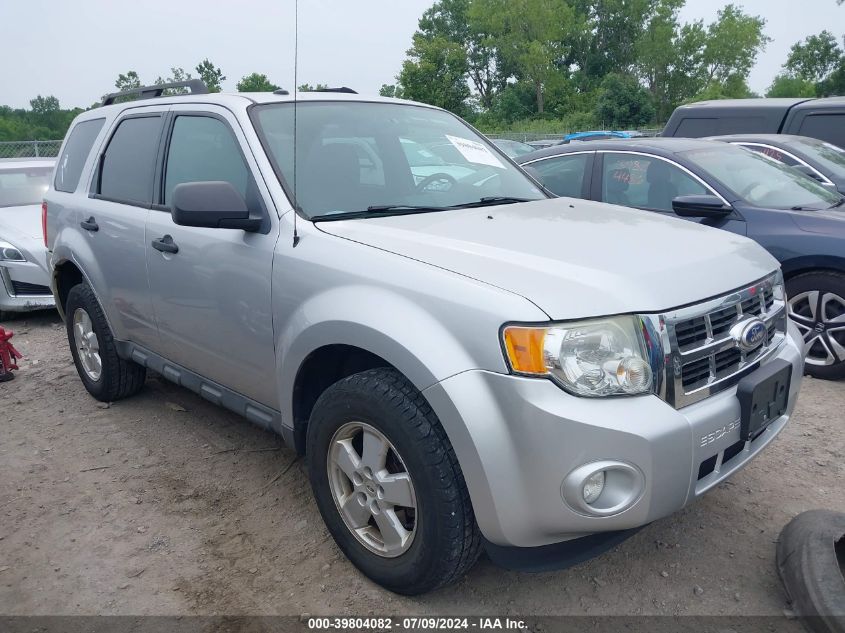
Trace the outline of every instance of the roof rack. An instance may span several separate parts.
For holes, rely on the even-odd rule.
[[[192,94],[208,94],[209,90],[203,81],[199,79],[192,79],[186,81],[167,83],[150,86],[143,86],[105,95],[102,100],[102,106],[112,105],[118,97],[137,95],[139,99],[147,99],[161,97],[165,90],[175,88],[189,88]]]
[[[347,87],[339,87],[333,88],[328,87],[324,88],[317,88],[306,92],[328,92],[337,93],[354,94],[358,94],[357,91]]]
[[[290,95],[289,91],[283,88],[279,88],[275,90],[274,89],[273,94],[280,95]]]

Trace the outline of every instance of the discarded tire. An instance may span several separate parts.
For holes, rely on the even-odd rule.
[[[815,510],[803,513],[794,518],[781,532],[777,550],[777,561],[778,571],[794,610],[808,629],[817,633],[845,633],[845,579],[842,574],[845,563],[845,514],[826,510]]]

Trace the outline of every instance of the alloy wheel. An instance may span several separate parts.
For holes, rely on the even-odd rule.
[[[78,356],[84,372],[91,381],[96,382],[100,379],[102,372],[102,361],[99,351],[99,342],[96,334],[93,329],[92,321],[87,311],[82,308],[76,308],[73,317],[73,325],[74,341]]]
[[[333,499],[346,526],[363,546],[381,557],[392,558],[401,555],[411,547],[418,527],[417,502],[413,483],[400,455],[387,437],[371,425],[361,422],[349,422],[340,427],[331,439],[327,456],[328,479]]]
[[[829,366],[845,361],[845,299],[832,292],[808,291],[796,295],[789,300],[789,316],[798,327],[804,339],[805,347],[806,363],[819,366]]]

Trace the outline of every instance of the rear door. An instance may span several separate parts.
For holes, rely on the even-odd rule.
[[[236,119],[225,107],[203,106],[203,112],[190,105],[178,105],[171,109],[156,201],[147,224],[146,255],[150,286],[161,343],[160,354],[186,368],[270,407],[279,408],[275,385],[275,361],[271,304],[271,277],[274,249],[278,233],[278,219],[263,181],[254,175],[260,173]],[[228,181],[243,195],[250,208],[264,214],[264,226],[261,232],[252,233],[237,229],[217,229],[177,226],[169,211],[173,189],[177,184],[200,181]],[[163,239],[179,248],[175,253],[159,250],[156,246]]]
[[[543,185],[557,196],[589,199],[589,194],[591,181],[592,165],[595,152],[586,151],[568,153],[540,159],[522,164],[522,168],[529,168],[538,175]]]
[[[154,177],[167,107],[132,108],[115,120],[101,149],[95,167],[89,197],[85,206],[77,216],[80,227],[85,234],[90,252],[88,262],[83,261],[100,300],[106,310],[116,336],[149,347],[157,347],[158,337],[147,280],[145,226],[153,196]]]

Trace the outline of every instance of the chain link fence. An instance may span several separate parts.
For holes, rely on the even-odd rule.
[[[60,140],[51,140],[49,141],[24,141],[0,142],[0,158],[18,158],[41,157],[57,157],[62,141]]]
[[[551,140],[562,141],[568,132],[556,133],[528,132],[492,132],[484,135],[491,139],[498,139],[518,141],[524,143],[528,143],[536,141]],[[647,128],[638,130],[628,131],[633,136],[638,136],[651,137],[658,136],[663,128]]]

